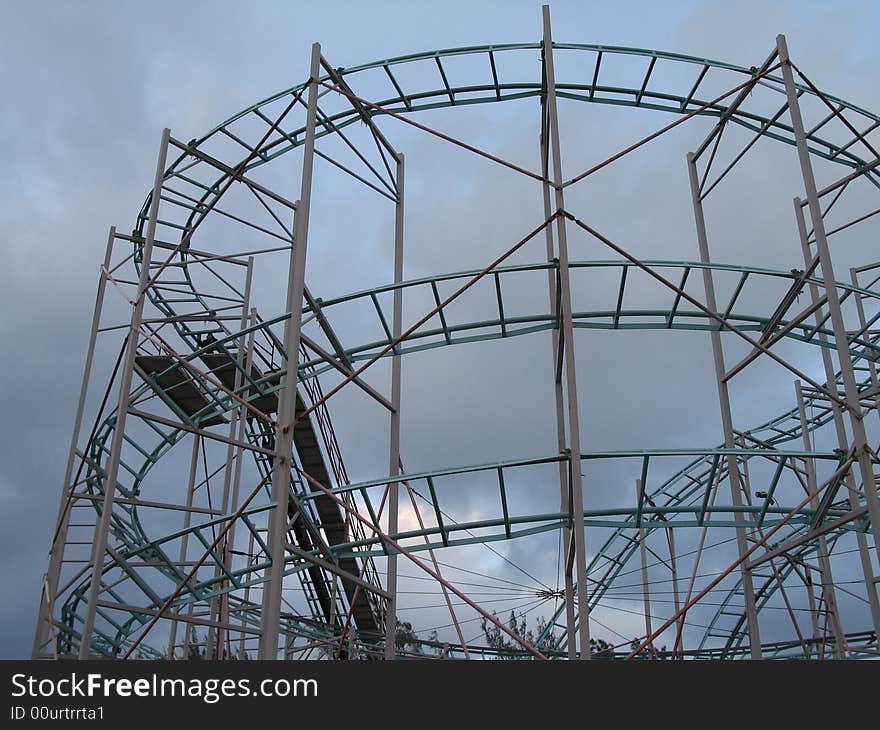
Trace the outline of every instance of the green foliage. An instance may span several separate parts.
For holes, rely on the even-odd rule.
[[[518,618],[512,610],[506,623],[507,628],[546,656],[559,653],[563,635],[549,628],[545,617],[538,618],[534,626],[530,628],[524,615]],[[395,642],[397,653],[402,655],[441,656],[446,653],[435,631],[431,632],[427,640],[421,640],[411,623],[397,620]],[[497,652],[496,660],[511,660],[530,659],[531,655],[505,631],[484,617],[480,620],[486,646]],[[621,659],[621,654],[615,654],[615,647],[602,638],[590,638],[591,659],[595,660],[613,661]],[[646,645],[632,657],[638,660],[663,659],[666,651],[666,646],[653,650]],[[635,637],[630,644],[630,651],[636,651],[642,640]],[[497,613],[492,615],[498,620]]]
[[[512,631],[543,654],[548,656],[552,653],[557,652],[563,636],[552,630],[547,631],[547,620],[539,616],[534,629],[528,628],[526,619],[522,616],[518,622],[515,615],[512,611],[506,625]],[[499,652],[497,658],[501,660],[526,659],[530,658],[521,645],[495,625],[483,618],[480,623],[488,646]],[[590,638],[591,657],[596,660],[614,660],[613,646],[601,638]],[[543,635],[541,641],[536,640]]]
[[[396,624],[395,635],[395,648],[398,653],[406,653],[410,651],[414,653],[422,653],[421,645],[417,635],[410,622],[402,622],[398,619]]]
[[[185,659],[190,661],[197,660],[205,660],[207,653],[207,642],[201,643],[199,641],[195,627],[190,627],[190,639],[186,646],[186,652]]]
[[[425,643],[418,635],[413,628],[411,622],[402,622],[398,619],[396,624],[395,639],[395,645],[397,653],[402,654],[411,654],[426,655],[426,648]],[[440,643],[436,630],[432,630],[428,635],[427,642],[436,644]],[[434,652],[428,649],[429,653],[435,654],[439,652]]]
[[[590,640],[591,658],[595,660],[615,660],[616,658],[613,652],[614,647],[603,639],[596,639],[591,637]]]
[[[518,621],[512,610],[506,625],[514,633],[544,654],[554,651],[559,642],[559,638],[554,631],[547,631],[543,638],[538,643],[537,638],[544,634],[547,627],[546,619],[539,617],[534,630],[528,628],[525,616]],[[525,659],[532,658],[529,654],[525,653],[521,644],[513,640],[507,633],[484,617],[481,621],[481,627],[485,637],[487,645],[499,652],[497,658],[502,660]],[[493,611],[493,615],[497,620],[497,616]]]
[[[634,654],[633,659],[642,660],[663,660],[667,658],[666,654],[667,648],[665,645],[659,648],[652,648],[647,645]],[[630,651],[633,652],[639,647],[643,640],[635,637],[630,644]]]
[[[186,644],[185,649],[185,653],[182,659],[189,661],[198,661],[215,658],[208,655],[208,648],[207,633],[200,638],[194,626],[190,626],[189,639]],[[249,660],[250,658],[246,652],[238,652],[234,651],[230,653],[225,646],[222,650],[222,655],[215,659],[224,660]]]

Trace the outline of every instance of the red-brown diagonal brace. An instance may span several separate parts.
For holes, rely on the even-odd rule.
[[[192,227],[185,234],[181,240],[169,254],[167,259],[162,263],[154,275],[149,280],[144,288],[144,293],[154,284],[173,258],[190,240],[201,223],[212,210],[223,195],[239,177],[246,167],[259,153],[261,147],[266,142],[273,132],[278,130],[279,125],[290,111],[296,105],[304,90],[309,86],[308,82],[301,90],[293,94],[293,99],[276,120],[271,124],[269,129],[244,160],[235,167],[222,187],[211,201],[207,205],[201,216]],[[150,263],[145,261],[144,265],[149,267]]]
[[[547,657],[500,622],[426,565],[412,555],[398,543],[351,508],[328,489],[305,471],[299,470],[300,475],[304,477],[315,487],[319,489],[357,520],[371,529],[386,543],[405,556],[464,601],[482,616],[497,626],[537,658],[546,661]],[[246,508],[264,485],[268,477],[264,477],[235,513],[230,518],[206,551],[155,614],[141,633],[120,659],[127,660],[147,634],[164,614],[174,600],[202,566],[215,548],[231,528],[235,521],[239,519]]]
[[[880,158],[880,154],[850,122],[843,116],[842,112],[833,105],[828,99],[806,76],[794,63],[790,64],[794,67],[800,77],[831,111],[854,135],[857,139],[861,141],[876,158]]]
[[[401,114],[392,111],[380,105],[370,102],[329,83],[325,82],[318,82],[329,90],[334,91],[346,97],[351,101],[357,102],[378,112],[390,116],[416,128],[506,167],[536,180],[545,182],[544,178],[540,175],[523,168],[450,136],[414,121]]]
[[[155,614],[141,633],[121,658],[123,660],[128,659],[134,650],[143,640],[147,634],[168,609],[174,600],[205,562],[215,548],[231,528],[235,521],[239,519],[249,504],[263,487],[270,476],[266,475],[258,484],[251,494],[247,497],[239,508],[230,518],[203,555],[195,564],[188,574],[177,586],[169,597]],[[95,566],[96,571],[101,566]]]
[[[731,95],[755,83],[763,77],[778,69],[782,64],[776,64],[762,73],[758,73],[747,81],[733,88],[724,94],[704,104],[659,130],[597,164],[561,185],[564,188],[574,184],[603,168],[620,158],[667,132],[691,118],[697,115]]]
[[[669,619],[628,654],[626,659],[630,659],[640,651],[651,641],[656,638],[675,622],[750,556],[755,551],[766,544],[766,541],[791,519],[806,505],[833,481],[844,474],[849,470],[856,458],[856,455],[852,449],[843,464],[821,485],[814,491],[809,492],[806,498],[789,512],[771,529],[726,569],[722,572]]]
[[[469,659],[469,653],[456,615],[448,594],[446,587],[441,583],[441,588],[445,602],[449,611],[455,630],[461,644],[465,660]],[[407,490],[420,527],[424,531],[425,525],[423,520],[412,489],[408,481],[405,480],[403,483]],[[442,574],[433,549],[429,547],[427,551],[431,559],[434,569],[439,577]],[[428,535],[424,534],[424,542],[429,546],[430,542]]]
[[[311,405],[289,424],[284,427],[291,428],[300,420],[327,401],[331,397],[395,347],[440,311],[490,272],[539,233],[556,219],[563,211],[557,211],[544,221],[541,225],[534,229],[512,247],[498,257],[446,299],[426,314],[397,338],[392,341],[360,367],[354,370],[322,398]]]
[[[374,525],[346,504],[331,491],[305,472],[300,470],[301,475],[352,516],[370,529],[381,539],[390,546],[406,557],[418,567],[427,573],[466,603],[472,608],[512,638],[526,650],[538,659],[547,660],[545,655],[506,626],[495,617],[491,615],[424,563],[411,554],[396,541],[381,530],[378,525]]]
[[[726,318],[711,310],[703,304],[634,256],[588,225],[566,211],[559,211],[564,216],[636,266],[698,308],[707,315],[766,355],[781,365],[847,410],[851,410],[851,406],[824,387],[774,353],[767,347],[750,337],[741,330],[728,322]]]

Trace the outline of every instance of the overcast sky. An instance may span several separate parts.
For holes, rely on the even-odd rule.
[[[317,40],[333,66],[350,66],[413,52],[478,44],[538,41],[541,35],[540,2],[189,2],[49,2],[14,0],[0,4],[0,125],[5,173],[0,178],[0,238],[5,260],[0,275],[0,333],[6,343],[0,471],[3,558],[0,562],[0,657],[29,655],[40,583],[63,475],[97,276],[109,224],[130,230],[152,180],[159,134],[167,125],[180,140],[198,137],[240,109],[307,78],[310,43]],[[867,109],[880,108],[876,87],[878,4],[870,2],[552,2],[554,37],[558,41],[646,47],[723,60],[748,67],[764,61],[779,33],[786,33],[792,56],[820,87]],[[510,352],[492,342],[464,360],[451,349],[416,357],[422,368],[407,370],[408,417],[403,456],[414,469],[532,455],[537,437],[545,454],[553,440],[547,341]],[[581,437],[586,449],[681,446],[678,436],[706,434],[702,447],[719,441],[716,412],[692,404],[715,399],[706,338],[669,348],[669,340],[650,335],[586,345],[581,369],[589,410]],[[539,222],[537,196],[522,210],[510,210],[509,195],[520,194],[522,184],[463,159],[436,141],[416,141],[411,130],[395,130],[412,170],[407,231],[418,244],[407,264],[407,275],[480,266]],[[571,196],[575,213],[603,214],[605,223],[647,258],[697,258],[687,207],[684,153],[701,139],[705,128],[679,135],[589,193]],[[716,210],[715,225],[741,224],[729,262],[743,259],[788,269],[799,265],[789,201],[798,193],[794,152],[787,147],[776,162],[753,166],[731,190],[732,208]],[[638,122],[622,122],[626,115],[587,108],[562,131],[571,158],[569,175],[667,122],[667,118],[648,113]],[[529,123],[493,126],[489,107],[435,118],[451,132],[536,169],[536,113]],[[341,427],[344,450],[362,479],[370,475],[372,446],[356,439],[357,419]],[[743,221],[742,206],[764,200],[780,183],[786,186],[777,211]],[[334,281],[331,267],[319,270],[320,283],[338,292],[361,287],[353,265]],[[792,380],[785,372],[758,370],[750,385],[759,396]],[[741,413],[743,428],[776,411],[754,402]],[[515,561],[528,560],[524,541],[496,546]],[[701,367],[682,377],[682,352],[693,352]],[[653,410],[648,424],[626,414],[648,402]],[[651,353],[650,380],[665,387],[632,384],[645,376],[644,353]],[[784,219],[788,242],[766,240]],[[581,250],[578,258],[610,258],[595,248]],[[480,505],[459,500],[460,520]],[[375,268],[362,276],[379,284],[386,270]],[[343,239],[325,244],[331,253],[345,251]],[[501,387],[494,388],[499,362],[507,369]],[[472,165],[464,182],[453,163]],[[624,634],[640,624],[621,624]]]

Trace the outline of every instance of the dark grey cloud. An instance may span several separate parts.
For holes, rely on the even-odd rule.
[[[146,13],[140,3],[5,4],[0,11],[0,85],[4,90],[5,175],[0,180],[0,221],[4,255],[0,331],[7,345],[0,489],[4,552],[0,576],[8,590],[0,614],[0,654],[10,658],[28,655],[42,572],[66,457],[98,266],[110,224],[130,228],[151,181],[160,129],[169,125],[182,140],[195,137],[246,105],[306,78],[309,44],[318,39],[332,63],[347,66],[417,50],[539,38],[540,3],[345,3],[333,14],[279,3],[157,3]],[[552,7],[557,39],[662,48],[754,65],[767,56],[777,32],[785,32],[797,62],[819,85],[868,108],[880,107],[872,76],[878,57],[870,31],[877,26],[877,10],[870,3],[802,4],[687,3],[660,11],[654,3],[615,3],[613,10],[559,2]],[[413,356],[405,362],[404,454],[408,468],[417,469],[550,453],[555,449],[549,337],[543,335]],[[717,443],[720,434],[707,338],[696,334],[654,335],[578,332],[583,446],[587,450]],[[538,223],[542,214],[537,185],[390,121],[385,127],[408,156],[407,275],[478,267]],[[568,207],[645,258],[696,258],[683,157],[707,127],[697,122],[568,192]],[[713,255],[719,260],[789,268],[800,264],[789,200],[800,190],[793,149],[761,145],[720,192],[725,205],[708,204]],[[325,223],[314,244],[330,261],[358,240],[357,263],[345,269],[318,261],[314,286],[336,293],[387,280],[390,219],[339,191],[315,215]],[[530,103],[499,110],[490,107],[439,113],[424,120],[530,168],[537,168],[538,107]],[[660,115],[563,106],[562,122],[567,174],[574,173],[666,122]],[[334,406],[351,473],[366,478],[384,468],[385,433],[372,426],[377,412],[344,390]],[[763,364],[742,377],[737,425],[750,426],[790,403],[790,375]],[[547,583],[556,584],[555,536],[494,544],[492,548]],[[483,547],[452,550],[447,562],[533,586],[534,582]],[[599,503],[631,498],[630,466],[597,467],[587,495]],[[445,507],[460,521],[490,511],[490,481],[443,495]],[[554,509],[555,487],[524,481],[519,493],[522,509]],[[611,607],[596,616],[628,637],[639,631],[641,618]],[[613,258],[595,242],[572,233],[572,258]],[[517,260],[534,261],[543,258],[543,240],[535,240]],[[606,290],[612,283],[581,278],[583,292]],[[843,263],[865,259],[854,245],[841,252]],[[605,539],[596,531],[587,537],[591,552]],[[486,304],[478,293],[467,304],[472,313]],[[646,300],[656,295],[647,282],[636,289]],[[429,610],[433,625],[445,624],[443,611]],[[406,314],[412,320],[424,304],[413,301]],[[351,216],[334,215],[334,205],[350,206]],[[374,382],[382,383],[388,372],[379,365]],[[638,610],[638,605],[621,600],[615,607]],[[114,355],[102,351],[100,369]],[[791,352],[815,367],[815,358]]]

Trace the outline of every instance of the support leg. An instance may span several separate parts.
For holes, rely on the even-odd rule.
[[[104,485],[104,496],[101,506],[101,515],[95,529],[91,559],[91,577],[79,651],[79,659],[86,659],[90,657],[98,598],[101,591],[102,567],[105,557],[121,455],[126,418],[129,406],[132,379],[146,294],[146,288],[150,278],[150,265],[158,215],[158,211],[165,167],[170,130],[166,128],[162,134],[155,175],[145,239],[142,249],[142,259],[137,298],[133,307],[124,363],[120,374],[119,395],[113,434]]]
[[[265,660],[276,659],[280,627],[280,616],[285,558],[285,545],[288,528],[288,508],[295,411],[302,308],[305,280],[305,271],[314,153],[320,59],[320,45],[315,43],[312,48],[305,138],[302,168],[301,193],[295,216],[295,234],[288,275],[287,311],[290,315],[285,324],[284,343],[287,353],[286,368],[279,400],[271,490],[271,498],[275,507],[269,515],[268,545],[271,555],[271,563],[267,570],[267,580],[263,587],[262,624],[258,658]]]
[[[720,335],[718,329],[713,329],[710,333],[725,446],[728,450],[734,448],[734,437],[729,395],[727,383],[723,379],[725,370],[723,352]],[[741,562],[741,577],[743,588],[751,657],[755,659],[761,659],[761,646],[752,576],[751,571],[746,564],[746,560]],[[699,192],[699,185],[694,155],[688,154],[688,166],[698,243],[701,261],[706,265],[710,262],[706,229],[702,203]],[[742,486],[736,457],[732,454],[727,456],[728,474],[733,505],[742,507]],[[711,312],[718,312],[715,294],[712,273],[708,267],[702,270],[706,299],[706,305]],[[741,559],[748,549],[745,528],[737,527],[735,531],[738,552]]]
[[[567,399],[568,434],[570,453],[569,472],[570,478],[575,557],[577,614],[580,659],[590,659],[589,609],[586,588],[586,552],[583,519],[584,509],[576,368],[569,266],[565,216],[559,215],[556,221],[558,249],[561,311],[562,315],[560,325],[564,351],[565,382]],[[548,129],[554,179],[556,212],[564,210],[564,199],[561,185],[562,179],[561,159],[553,59],[553,47],[550,24],[549,6],[544,5],[543,9],[543,45],[544,67],[547,90]]]
[[[401,356],[395,352],[392,357],[391,370],[391,402],[394,409],[390,416],[389,476],[397,476],[400,471],[400,417],[401,395]],[[398,554],[390,553],[387,560],[387,576],[386,587],[389,597],[386,605],[385,624],[385,660],[395,659],[395,644],[397,617],[397,586]],[[403,277],[404,183],[404,156],[398,153],[396,167],[398,195],[395,218],[394,273],[395,284],[401,282]],[[388,533],[392,536],[396,535],[398,528],[399,482],[389,483],[389,520]],[[402,335],[402,289],[396,286],[393,296],[392,337],[396,340]]]

